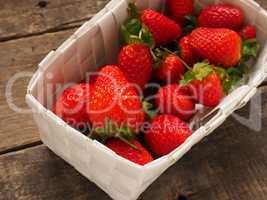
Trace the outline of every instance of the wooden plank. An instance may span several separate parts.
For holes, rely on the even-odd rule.
[[[266,0],[254,0],[257,2],[264,8],[267,9],[267,4]]]
[[[252,200],[250,199],[260,200],[267,199],[267,137],[266,133],[267,125],[267,87],[262,87],[262,110],[260,110],[260,104],[251,112],[261,114],[262,122],[262,129],[258,132],[252,130],[247,127],[240,124],[232,117],[223,125],[205,140],[196,146],[176,164],[165,172],[144,194],[143,193],[139,200],[147,200],[151,199],[160,200],[177,200],[180,195],[184,195],[179,199],[198,200]],[[15,199],[19,200],[30,199],[42,200],[49,199],[95,199],[104,200],[109,199],[105,193],[101,191],[90,182],[80,175],[71,167],[42,145],[34,148],[30,148],[25,150],[4,155],[0,157],[0,185],[5,186],[0,188],[0,200],[11,200]],[[249,105],[236,113],[242,116],[247,116],[249,112],[250,106]]]
[[[43,57],[51,50],[56,48],[74,32],[74,30],[69,30],[55,33],[51,33],[38,36],[5,42],[0,43],[0,68],[1,72],[0,81],[0,93],[3,94],[0,98],[0,108],[1,112],[0,117],[0,153],[19,146],[27,145],[34,142],[39,141],[39,134],[30,114],[19,114],[12,110],[7,103],[5,96],[6,85],[9,79],[19,72],[35,72],[38,64]],[[28,108],[25,101],[26,90],[30,77],[24,77],[15,82],[14,86],[12,89],[14,104],[21,108]]]
[[[29,35],[33,35],[42,33],[47,32],[52,32],[81,25],[83,22],[89,19],[102,8],[109,0],[42,0],[38,1],[34,0],[11,0],[13,1],[0,0],[0,41],[16,38]]]

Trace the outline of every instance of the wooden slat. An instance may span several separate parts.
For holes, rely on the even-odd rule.
[[[35,72],[39,61],[51,50],[57,47],[75,31],[73,30],[45,34],[44,35],[16,40],[0,43],[0,68],[1,72],[0,81],[0,93],[3,94],[0,98],[0,112],[1,110],[0,119],[0,153],[19,146],[39,141],[39,134],[30,114],[19,114],[12,110],[7,103],[5,96],[4,96],[8,80],[18,72]],[[26,90],[30,77],[24,77],[15,82],[12,92],[14,103],[21,108],[28,108],[25,101]]]
[[[28,37],[4,42],[0,42],[0,69],[1,73],[0,80],[0,112],[0,154],[11,150],[34,144],[39,141],[39,136],[36,127],[29,114],[25,115],[19,114],[10,109],[7,103],[4,95],[7,81],[18,72],[35,72],[37,65],[48,52],[56,48],[76,30],[70,27],[77,27],[92,16],[106,4],[109,0],[99,0],[95,1],[89,0],[46,0],[42,1],[30,0],[11,0],[13,1],[0,0],[0,41],[24,36]],[[15,104],[20,107],[27,108],[25,101],[26,88],[30,78],[23,78],[16,82],[13,88],[13,95]],[[37,36],[29,36],[41,33],[49,32],[52,31],[58,31]],[[62,31],[64,29],[71,29]]]
[[[0,41],[26,36],[38,34],[46,32],[51,32],[73,27],[73,26],[77,27],[90,18],[102,8],[109,0],[41,0],[11,0],[13,1],[0,0]]]
[[[195,147],[176,164],[165,172],[139,199],[146,200],[152,199],[159,200],[176,200],[181,194],[189,200],[252,200],[250,199],[260,200],[267,199],[267,137],[266,133],[267,125],[267,87],[262,87],[262,110],[260,110],[260,104],[251,112],[261,114],[262,121],[262,129],[258,132],[252,130],[247,127],[240,124],[232,117],[227,120],[225,124],[218,129],[206,139]],[[7,200],[40,199],[95,199],[104,200],[111,199],[90,182],[80,175],[71,167],[42,145],[34,148],[30,148],[25,150],[4,155],[0,157],[0,186],[0,199]],[[250,106],[249,105],[236,113],[242,116],[247,116],[249,112]]]

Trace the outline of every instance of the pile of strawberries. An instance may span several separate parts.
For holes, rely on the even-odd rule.
[[[137,164],[144,165],[156,158],[168,154],[182,144],[192,133],[187,124],[197,111],[195,106],[201,103],[204,107],[215,108],[226,94],[249,72],[250,68],[247,63],[256,58],[259,47],[256,38],[256,31],[253,25],[244,25],[244,14],[241,9],[231,5],[222,4],[209,6],[197,13],[192,0],[166,0],[166,11],[165,15],[150,9],[140,10],[133,4],[129,4],[129,17],[121,29],[123,45],[118,56],[117,64],[100,67],[97,74],[87,76],[87,81],[75,85],[64,90],[57,99],[53,109],[56,114],[73,127],[82,131],[92,138],[100,141],[119,155]]]

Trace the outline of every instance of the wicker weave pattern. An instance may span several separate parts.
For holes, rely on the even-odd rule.
[[[169,167],[177,161],[197,143],[219,126],[233,111],[241,107],[247,103],[256,91],[256,87],[262,82],[267,75],[267,49],[266,45],[267,35],[267,13],[256,3],[250,0],[226,0],[222,1],[234,4],[242,8],[248,18],[247,20],[256,25],[259,35],[259,40],[263,48],[260,56],[247,84],[238,88],[231,94],[228,95],[216,109],[218,112],[211,120],[201,127],[181,146],[168,155],[157,160],[142,167],[128,161],[118,156],[113,152],[101,144],[86,137],[70,127],[63,121],[56,116],[47,108],[51,107],[50,102],[47,103],[46,96],[54,97],[57,91],[56,88],[48,92],[43,89],[50,83],[63,83],[76,82],[83,79],[85,72],[91,71],[95,71],[97,66],[107,63],[113,63],[119,49],[119,26],[127,19],[127,7],[129,0],[113,0],[91,20],[87,22],[56,50],[51,52],[39,65],[39,68],[33,77],[29,84],[26,99],[34,114],[34,118],[38,126],[42,141],[54,152],[74,167],[87,178],[95,183],[107,193],[115,200],[134,200],[157,178]],[[137,5],[141,8],[152,8],[160,11],[164,10],[164,0],[138,0]],[[211,0],[200,0],[196,2],[201,6],[205,6],[215,1]],[[214,2],[222,2],[217,0]]]

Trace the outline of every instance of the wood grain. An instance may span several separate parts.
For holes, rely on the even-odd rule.
[[[263,87],[258,95],[262,97],[263,102],[254,108],[253,113],[258,113],[262,121],[262,127],[261,131],[254,131],[247,127],[240,124],[232,117],[223,125],[203,141],[196,146],[176,164],[165,172],[159,179],[154,182],[144,194],[143,193],[139,200],[176,200],[181,194],[189,200],[253,200],[260,200],[267,199],[267,136],[266,132],[267,126],[267,87]],[[42,200],[59,199],[73,199],[77,200],[90,199],[108,200],[110,198],[93,184],[80,175],[71,167],[42,145],[34,148],[30,148],[25,150],[4,155],[0,157],[0,184],[5,187],[0,188],[0,200],[11,200],[15,199],[19,200],[30,199]],[[249,113],[250,105],[237,112],[241,116],[245,117]],[[262,111],[260,108],[262,104]]]
[[[0,43],[0,68],[1,72],[0,81],[0,93],[4,95],[0,95],[0,108],[1,112],[0,117],[0,153],[19,146],[39,141],[39,134],[30,114],[20,114],[12,110],[9,106],[5,97],[6,86],[9,79],[19,72],[35,72],[38,64],[43,57],[52,49],[58,47],[63,41],[69,37],[74,30],[65,31],[54,33],[44,34],[40,36],[33,37],[16,40]],[[26,90],[30,77],[24,77],[15,82],[14,86],[12,89],[13,99],[13,103],[17,106],[24,109],[28,108],[25,101]]]
[[[68,28],[76,27],[80,25],[84,22],[89,19],[102,8],[109,0],[40,0],[11,0],[13,1],[0,0],[0,41],[12,39],[16,38],[48,32],[52,32],[57,31]]]
[[[56,48],[72,34],[77,29],[72,27],[77,27],[92,16],[106,4],[109,0],[99,0],[95,1],[89,0],[59,0],[47,1],[25,0],[14,0],[10,1],[0,0],[0,41],[5,40],[12,39],[23,36],[27,37],[4,42],[0,42],[0,68],[1,72],[0,81],[0,111],[0,154],[32,144],[39,143],[39,134],[33,121],[30,114],[19,114],[10,109],[6,101],[5,92],[7,81],[18,72],[35,72],[37,65],[49,51]],[[26,88],[31,77],[19,79],[15,84],[12,91],[14,103],[21,108],[27,108],[25,101]],[[45,33],[37,36],[30,36],[38,33]],[[63,30],[67,28],[71,30]]]
[[[266,100],[267,96],[267,88],[263,87],[264,97],[262,116],[263,126],[262,131],[258,132],[253,131],[239,124],[232,118],[228,119],[221,128],[217,129],[212,135],[198,145],[180,161],[164,173],[139,199],[143,200],[155,199],[162,200],[176,200],[180,195],[184,195],[189,200],[236,200],[260,200],[267,199],[267,148],[266,144],[267,116]],[[0,42],[0,73],[0,153],[17,150],[31,145],[39,144],[39,135],[30,115],[18,115],[9,108],[3,96],[7,80],[17,72],[25,71],[32,72],[36,70],[37,63],[52,49],[56,47],[71,35],[77,27],[92,16],[109,1],[107,0],[46,0],[42,1],[32,0],[14,0],[10,1],[0,0]],[[95,199],[103,200],[111,199],[93,184],[80,175],[76,171],[44,146],[39,146],[0,156],[0,200],[53,199]],[[22,107],[26,107],[24,99],[26,89],[29,79],[21,79],[14,85],[15,103]],[[263,7],[267,9],[267,0],[257,0]],[[243,115],[248,114],[248,107],[238,112]]]

